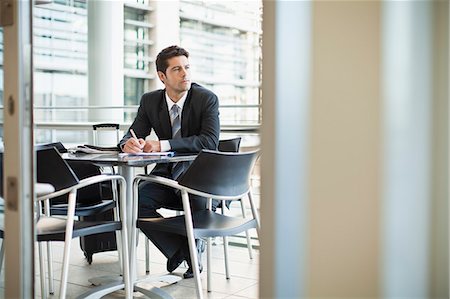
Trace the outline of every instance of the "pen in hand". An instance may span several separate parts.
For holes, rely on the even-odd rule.
[[[133,129],[130,129],[130,134],[131,132],[132,137],[138,141],[139,140],[136,135]]]
[[[141,152],[142,150],[142,149],[141,145],[139,141],[139,139],[136,135],[133,129],[130,129],[130,132],[132,136],[138,143],[141,148]]]

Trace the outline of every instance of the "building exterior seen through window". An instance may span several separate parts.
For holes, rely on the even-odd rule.
[[[260,71],[261,49],[261,3],[257,1],[235,1],[231,2],[221,1],[191,1],[183,0],[180,4],[180,35],[181,45],[190,51],[192,56],[191,61],[193,69],[193,78],[219,95],[221,107],[221,125],[256,125],[260,123],[259,109],[260,99]]]
[[[220,115],[222,127],[231,126],[257,128],[261,122],[260,104],[261,64],[261,27],[262,5],[261,1],[172,1],[161,11],[159,2],[148,0],[126,0],[123,5],[124,33],[123,44],[116,46],[123,47],[123,74],[124,90],[122,106],[112,107],[105,99],[104,108],[90,105],[88,93],[88,8],[86,0],[53,0],[50,4],[35,6],[33,23],[34,39],[35,120],[37,128],[35,136],[37,143],[61,141],[70,144],[89,143],[91,136],[91,124],[99,122],[88,112],[93,109],[123,109],[123,118],[109,120],[122,124],[129,124],[135,116],[141,95],[146,92],[161,87],[155,72],[154,62],[156,54],[169,44],[162,44],[157,35],[162,33],[174,36],[181,46],[189,50],[194,81],[214,91],[220,98]],[[157,31],[168,12],[179,23],[166,29]],[[0,51],[2,51],[2,36],[0,31]],[[4,74],[0,69],[0,78]],[[4,92],[1,87],[0,96]]]

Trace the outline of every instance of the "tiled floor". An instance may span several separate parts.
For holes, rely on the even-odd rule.
[[[258,298],[259,250],[254,250],[254,259],[250,259],[246,248],[229,246],[231,280],[226,280],[225,275],[223,252],[223,246],[217,245],[212,247],[212,292],[208,293],[206,289],[206,254],[202,254],[205,270],[201,275],[205,298]],[[92,265],[88,264],[79,246],[79,240],[75,239],[72,247],[69,272],[67,298],[74,298],[93,287],[87,279],[119,273],[118,258],[115,252],[98,253],[94,255]],[[160,283],[150,284],[145,282],[138,285],[142,287],[147,288],[158,286],[175,298],[196,298],[194,279],[185,279],[167,287]],[[55,279],[55,294],[48,298],[58,298],[62,256],[63,252],[63,243],[53,243],[53,252]],[[165,266],[166,260],[163,255],[151,244],[150,258],[151,262],[150,267],[151,274],[166,274]],[[141,234],[138,247],[138,275],[145,275],[144,239]],[[40,290],[39,276],[36,275],[35,290],[36,297],[41,297]],[[102,298],[123,298],[123,291],[118,291]],[[173,273],[181,276],[187,270],[183,264]],[[134,293],[135,298],[145,298],[141,293]],[[39,269],[36,260],[36,272]],[[1,294],[5,290],[1,289]]]

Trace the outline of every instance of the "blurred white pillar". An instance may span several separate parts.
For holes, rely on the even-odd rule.
[[[409,297],[426,298],[429,286],[430,222],[430,201],[431,141],[431,110],[432,106],[431,79],[432,55],[431,3],[424,1],[418,2],[385,2],[383,6],[383,63],[384,113],[385,117],[384,132],[383,213],[385,218],[383,224],[383,276],[384,294],[386,298]]]
[[[124,90],[123,64],[124,60],[124,8],[122,0],[109,1],[105,0],[88,0],[88,75],[89,97],[89,105],[94,106],[123,106]],[[119,123],[123,121],[123,109],[91,109],[89,112],[89,121],[100,123],[101,122],[112,122]]]
[[[383,5],[383,104],[384,120],[383,143],[384,147],[383,174],[383,291],[385,298],[425,298],[433,294],[433,298],[448,297],[448,269],[444,269],[438,264],[448,264],[448,244],[447,213],[442,214],[442,210],[448,210],[448,143],[448,96],[441,92],[446,89],[441,81],[444,75],[448,83],[448,54],[442,56],[442,51],[448,50],[448,44],[444,43],[439,46],[434,40],[441,39],[448,40],[448,27],[442,31],[442,18],[448,22],[448,8],[444,10],[447,16],[440,16],[435,13],[446,6],[444,2],[419,1],[403,2],[386,1]]]
[[[263,102],[263,116],[262,141],[263,152],[261,169],[262,181],[261,187],[263,196],[261,204],[262,231],[259,237],[261,243],[260,298],[302,298],[305,293],[305,267],[307,251],[307,182],[307,148],[308,144],[309,98],[310,87],[309,82],[311,39],[310,35],[311,3],[299,1],[264,1],[263,33],[263,82],[262,86]]]

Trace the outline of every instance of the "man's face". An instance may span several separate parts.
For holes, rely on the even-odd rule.
[[[161,72],[158,72],[159,77],[164,84],[168,92],[182,93],[190,89],[191,83],[191,78],[190,67],[189,62],[187,57],[183,56],[177,56],[169,59],[168,62],[168,66],[165,74]]]

